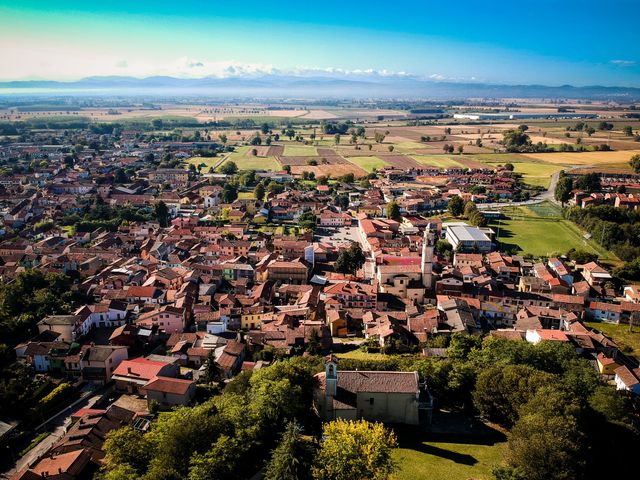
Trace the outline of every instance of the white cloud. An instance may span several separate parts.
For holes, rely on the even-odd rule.
[[[618,59],[616,60],[611,60],[610,63],[621,67],[628,67],[636,65],[636,61],[630,60],[622,60]]]

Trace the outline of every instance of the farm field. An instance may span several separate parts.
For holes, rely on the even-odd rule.
[[[569,152],[547,153],[530,153],[518,154],[523,157],[552,164],[565,165],[569,166],[584,165],[620,164],[625,163],[635,154],[640,153],[640,150],[623,150],[625,151],[602,152]]]
[[[283,156],[317,156],[318,154],[316,147],[309,146],[285,145]]]
[[[532,186],[538,186],[548,188],[552,175],[557,172],[563,170],[564,167],[562,165],[531,161],[511,160],[515,172],[522,175],[524,182],[525,183]],[[485,162],[487,166],[494,167],[507,163],[507,161],[495,163],[491,162]]]
[[[452,167],[456,168],[465,167],[462,163],[455,159],[451,156],[445,155],[411,155],[411,158],[423,165],[427,166],[431,166],[439,168],[447,168]]]
[[[361,168],[367,172],[371,172],[376,169],[380,169],[389,165],[390,164],[380,158],[373,156],[357,156],[353,157],[347,157],[347,160]]]
[[[491,471],[494,466],[502,464],[506,441],[497,441],[474,435],[462,435],[408,434],[398,433],[399,448],[393,452],[393,457],[399,466],[399,470],[390,477],[394,480],[489,480],[493,478]]]
[[[604,322],[598,322],[594,321],[584,323],[591,328],[595,329],[612,338],[624,353],[640,361],[640,326],[635,326],[631,332],[629,329],[629,325],[621,324],[615,324]]]
[[[237,150],[228,156],[226,161],[233,161],[237,166],[239,170],[280,170],[282,167],[275,157],[264,157],[248,155],[249,149],[248,145],[235,149]]]
[[[224,159],[224,157],[217,156],[219,157],[192,157],[185,160],[186,166],[188,169],[189,165],[195,165],[195,167],[202,166],[202,172],[207,172],[210,168],[214,167]]]

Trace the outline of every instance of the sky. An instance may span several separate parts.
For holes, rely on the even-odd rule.
[[[640,37],[638,0],[541,0],[525,2],[497,0],[432,0],[308,2],[303,1],[129,0],[45,0],[0,0],[0,81],[40,79],[70,81],[90,76],[121,75],[140,77],[164,75],[186,78],[213,76],[257,75],[276,72],[301,75],[410,75],[438,81],[478,82],[511,84],[640,86]]]

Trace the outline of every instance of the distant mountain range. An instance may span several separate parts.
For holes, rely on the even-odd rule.
[[[45,89],[67,94],[171,95],[208,95],[216,97],[307,98],[399,98],[427,99],[510,98],[578,99],[628,101],[640,101],[640,88],[625,87],[583,86],[506,85],[470,82],[438,81],[411,76],[355,75],[317,75],[313,76],[278,74],[266,74],[246,77],[209,77],[188,79],[163,76],[140,78],[121,76],[88,77],[77,81],[65,82],[41,80],[0,82],[0,89],[10,89],[17,94],[28,94],[35,89]]]

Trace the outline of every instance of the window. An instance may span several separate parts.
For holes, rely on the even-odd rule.
[[[372,397],[369,398],[369,403],[370,405],[374,405],[374,398]]]

